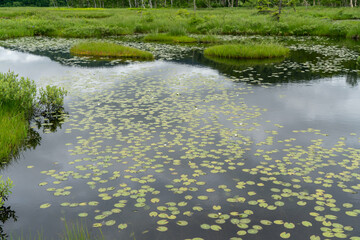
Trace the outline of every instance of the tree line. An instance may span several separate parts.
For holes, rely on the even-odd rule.
[[[18,7],[23,6],[46,7],[69,7],[92,8],[139,8],[180,7],[187,8],[185,7],[204,8],[227,7],[237,7],[245,5],[250,6],[257,6],[265,5],[269,6],[278,5],[280,0],[14,0],[0,0],[0,7]],[[342,7],[358,7],[357,0],[282,0],[285,4],[295,6],[319,6]]]

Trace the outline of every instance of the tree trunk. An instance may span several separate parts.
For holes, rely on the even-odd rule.
[[[173,6],[173,0],[171,0],[171,9]]]
[[[238,1],[240,0],[235,0],[235,7],[238,7]]]
[[[193,0],[194,8],[194,12],[196,12],[196,0]]]
[[[93,0],[94,4],[94,8],[98,7],[96,5],[96,0]]]
[[[144,0],[141,0],[142,4],[142,7],[145,8]]]
[[[152,4],[151,0],[149,0],[149,7],[152,8]]]
[[[350,7],[353,8],[353,4],[352,0],[350,0]]]
[[[131,1],[132,0],[129,0],[129,7],[132,8]]]
[[[277,21],[281,20],[280,19],[280,17],[282,9],[282,0],[279,1],[278,12]]]

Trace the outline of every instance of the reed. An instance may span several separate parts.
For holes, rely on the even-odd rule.
[[[152,60],[154,57],[152,53],[133,48],[112,43],[104,42],[83,42],[75,45],[70,49],[70,53],[74,55],[87,56],[95,57],[126,58],[141,59],[148,60]]]
[[[233,44],[221,45],[210,47],[204,50],[204,56],[210,56],[223,58],[238,59],[258,59],[275,58],[284,57],[289,53],[289,49],[281,45],[274,43],[263,43],[257,44]]]

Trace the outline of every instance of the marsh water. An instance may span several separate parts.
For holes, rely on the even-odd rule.
[[[114,60],[97,60],[74,57],[69,54],[69,48],[76,39],[26,38],[2,41],[0,49],[0,71],[5,72],[10,70],[34,80],[38,86],[54,85],[66,88],[70,93],[65,100],[64,113],[53,121],[37,122],[33,119],[31,137],[21,153],[1,168],[1,175],[12,178],[14,187],[7,203],[9,213],[2,213],[2,235],[15,238],[41,235],[47,239],[55,239],[64,234],[65,224],[81,223],[95,236],[101,231],[105,239],[300,239],[360,239],[360,173],[360,88],[358,84],[360,74],[355,61],[359,53],[359,42],[343,42],[322,38],[277,38],[292,50],[287,58],[273,61],[227,61],[207,58],[202,55],[203,46],[180,46],[134,42],[124,43],[151,51],[157,56],[153,62],[125,62]],[[260,37],[248,37],[255,40]]]

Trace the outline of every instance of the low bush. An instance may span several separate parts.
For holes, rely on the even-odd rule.
[[[1,160],[6,158],[10,155],[15,155],[15,154],[22,143],[27,136],[29,124],[29,120],[34,116],[44,114],[50,114],[47,112],[56,112],[62,109],[63,100],[67,93],[64,89],[55,87],[48,86],[44,89],[40,88],[39,92],[40,96],[38,97],[36,84],[31,79],[20,77],[11,71],[7,73],[0,73],[0,156]]]
[[[2,180],[2,176],[0,176],[0,210],[3,205],[4,205],[4,201],[7,200],[9,194],[11,194],[11,190],[10,189],[12,188],[13,182],[8,178],[6,181]]]

